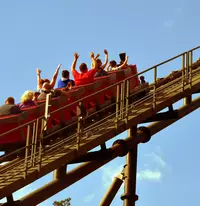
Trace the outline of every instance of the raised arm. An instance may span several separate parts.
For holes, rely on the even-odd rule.
[[[42,86],[41,83],[41,71],[38,67],[36,70],[37,76],[37,90],[40,90]]]
[[[97,60],[100,55],[101,54],[95,54],[97,55],[93,58]],[[91,62],[91,68],[94,68],[93,62]]]
[[[59,64],[54,74],[50,83],[50,84],[52,88],[53,89],[55,85],[57,78],[61,65],[62,64]]]
[[[101,67],[102,69],[106,69],[105,68],[108,62],[108,53],[106,49],[104,49],[105,58],[105,62],[104,63]]]
[[[74,60],[71,66],[71,70],[73,73],[73,70],[76,70],[76,64],[79,57],[78,53],[74,53]]]
[[[119,66],[118,69],[124,68],[126,65],[128,61],[128,55],[127,57],[126,55],[125,60],[122,65]]]
[[[101,54],[97,54],[94,58],[94,59],[98,59],[98,58],[100,55]]]
[[[97,62],[94,56],[94,53],[92,52],[91,51],[90,55],[92,62],[93,68],[96,70],[98,70],[98,67]]]

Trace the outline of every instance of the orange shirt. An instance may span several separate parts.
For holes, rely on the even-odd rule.
[[[82,85],[92,83],[94,82],[94,76],[96,72],[96,69],[92,69],[84,73],[80,73],[75,70],[72,71],[72,75],[74,76],[75,84],[76,85]]]

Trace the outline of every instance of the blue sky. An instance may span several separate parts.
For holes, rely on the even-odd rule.
[[[70,68],[75,50],[81,55],[78,63],[87,62],[90,66],[89,51],[102,52],[104,48],[108,49],[110,59],[119,60],[118,53],[125,51],[129,57],[129,63],[137,64],[139,72],[149,67],[186,50],[199,45],[200,30],[198,28],[200,16],[199,11],[200,2],[196,0],[163,1],[155,0],[151,1],[113,0],[107,1],[87,0],[83,1],[49,0],[38,1],[12,0],[0,2],[0,55],[1,59],[0,104],[3,104],[7,96],[14,96],[18,102],[23,92],[28,89],[36,90],[36,68],[42,68],[42,77],[51,78],[58,64],[63,64],[62,68]],[[137,193],[140,198],[136,206],[143,206],[148,205],[152,206],[159,205],[165,206],[170,205],[174,206],[179,205],[186,206],[199,204],[198,192],[200,183],[199,176],[200,168],[198,162],[199,153],[198,140],[199,127],[198,123],[199,111],[196,111],[153,137],[151,141],[147,144],[139,146],[138,174]],[[39,205],[51,205],[52,201],[71,196],[73,206],[86,205],[91,206],[98,205],[114,175],[120,171],[124,163],[124,158],[118,158],[89,176]],[[49,175],[15,194],[16,198],[51,180]],[[172,70],[180,69],[180,60],[162,68],[159,74],[161,76],[167,74]],[[122,204],[118,194],[112,205],[117,206]],[[200,56],[197,52],[196,56]]]

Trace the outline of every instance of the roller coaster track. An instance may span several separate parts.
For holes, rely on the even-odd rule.
[[[35,205],[41,202],[82,178],[113,159],[118,156],[125,155],[122,148],[117,150],[118,145],[113,146],[113,153],[108,157],[104,159],[93,161],[83,164],[82,173],[80,173],[81,167],[73,172],[66,172],[66,165],[80,159],[91,150],[98,146],[102,145],[107,141],[119,134],[151,118],[164,109],[169,107],[181,99],[186,99],[186,104],[177,110],[177,116],[172,119],[160,121],[152,124],[148,127],[151,136],[155,134],[181,118],[192,112],[200,107],[200,98],[192,99],[192,94],[200,92],[200,67],[193,68],[192,53],[200,47],[198,47],[183,53],[162,63],[140,73],[140,75],[150,70],[154,71],[154,81],[152,84],[150,92],[144,97],[136,101],[129,101],[126,98],[126,92],[125,86],[128,81],[127,79],[117,84],[121,85],[124,84],[124,95],[123,100],[119,108],[115,111],[110,113],[102,119],[92,123],[82,130],[80,134],[74,133],[69,136],[65,137],[66,126],[61,127],[51,133],[47,134],[45,138],[52,136],[61,137],[55,142],[48,145],[48,147],[42,148],[35,153],[34,162],[31,154],[24,157],[19,157],[12,161],[4,165],[0,166],[0,199],[11,196],[14,192],[53,171],[57,169],[57,171],[62,177],[57,176],[50,184],[31,194],[21,199],[20,205]],[[156,89],[157,71],[158,67],[177,58],[183,58],[182,71],[182,75]],[[143,130],[138,129],[136,134],[137,138],[133,140],[129,137],[123,141],[127,143],[127,152],[137,144],[147,142],[148,136]],[[64,180],[65,184],[60,182]],[[52,189],[53,187],[57,187],[57,189]]]

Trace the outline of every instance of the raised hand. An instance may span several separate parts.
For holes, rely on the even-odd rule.
[[[59,70],[60,69],[62,64],[59,64],[57,68]]]
[[[90,57],[93,58],[94,58],[94,52],[90,52]]]
[[[40,74],[42,70],[38,68],[36,70],[37,74]]]
[[[108,55],[108,52],[105,48],[104,50],[104,54],[107,55]]]
[[[79,58],[79,54],[75,52],[74,54],[74,58],[77,60]]]

